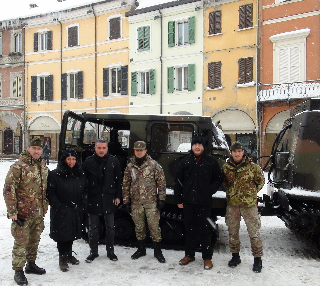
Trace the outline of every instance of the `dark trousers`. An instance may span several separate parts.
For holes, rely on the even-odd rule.
[[[60,255],[65,255],[72,251],[73,241],[74,240],[69,240],[71,241],[57,241],[57,246],[59,254]]]
[[[201,245],[202,255],[202,259],[212,259],[213,251],[211,240],[211,231],[209,223],[207,219],[209,217],[211,217],[211,207],[195,204],[184,204],[184,217],[186,230],[186,234],[185,255],[192,258],[195,256],[195,251],[197,244],[197,239],[199,236]]]
[[[89,244],[91,252],[91,253],[98,254],[99,234],[99,215],[95,215],[89,214]],[[104,219],[106,231],[106,249],[108,254],[110,253],[114,253],[114,239],[115,235],[114,220],[114,213],[110,214],[104,215]]]

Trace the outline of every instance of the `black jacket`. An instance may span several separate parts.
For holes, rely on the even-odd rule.
[[[86,175],[87,179],[87,194],[88,192],[87,210],[89,214],[98,215],[114,213],[116,209],[114,202],[116,198],[121,199],[122,195],[122,179],[120,165],[119,160],[108,153],[101,159],[96,153],[86,159],[83,165],[83,169]]]
[[[50,237],[55,241],[68,241],[81,238],[82,227],[83,219],[84,197],[86,179],[84,173],[80,167],[76,165],[71,169],[63,162],[58,164],[56,169],[50,172],[48,178],[47,197],[51,206],[50,213]]]
[[[181,160],[177,170],[174,187],[174,195],[176,204],[192,203],[210,206],[212,205],[212,195],[218,190],[221,185],[222,181],[221,169],[217,161],[213,156],[205,154],[202,155],[198,163],[197,163],[194,155],[192,151],[189,152],[191,153]]]

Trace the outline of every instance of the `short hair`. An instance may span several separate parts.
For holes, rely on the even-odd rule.
[[[103,138],[98,138],[100,139],[97,139],[95,143],[95,147],[96,147],[98,143],[105,143],[108,147],[108,140]]]

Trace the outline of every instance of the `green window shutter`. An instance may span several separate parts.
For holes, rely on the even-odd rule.
[[[143,42],[144,31],[143,27],[139,27],[138,30],[138,51],[142,51],[143,49],[143,45],[144,47]]]
[[[137,96],[137,72],[132,72],[131,75],[131,95],[133,96]]]
[[[188,90],[190,91],[195,90],[195,64],[189,64],[188,67]]]
[[[191,17],[190,17],[188,21],[189,29],[189,44],[194,43],[195,43],[195,16]]]
[[[151,69],[149,72],[149,93],[151,94],[155,94],[155,69]]]
[[[144,50],[150,50],[150,26],[146,26],[145,28],[144,26]]]
[[[168,93],[173,93],[174,91],[174,67],[168,67],[167,69],[168,75],[168,79],[167,77],[168,83]]]
[[[175,45],[175,22],[173,21],[169,21],[168,24],[168,47],[174,47]]]

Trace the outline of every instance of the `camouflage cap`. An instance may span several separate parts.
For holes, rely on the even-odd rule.
[[[132,149],[137,150],[145,150],[146,148],[146,143],[143,141],[136,141],[134,144],[134,148]]]
[[[231,152],[233,150],[240,149],[244,150],[244,148],[242,144],[243,143],[238,142],[240,141],[236,141],[232,143],[230,147]]]
[[[34,146],[44,147],[43,146],[43,142],[40,138],[36,137],[35,137],[31,139],[29,143],[29,147]]]

